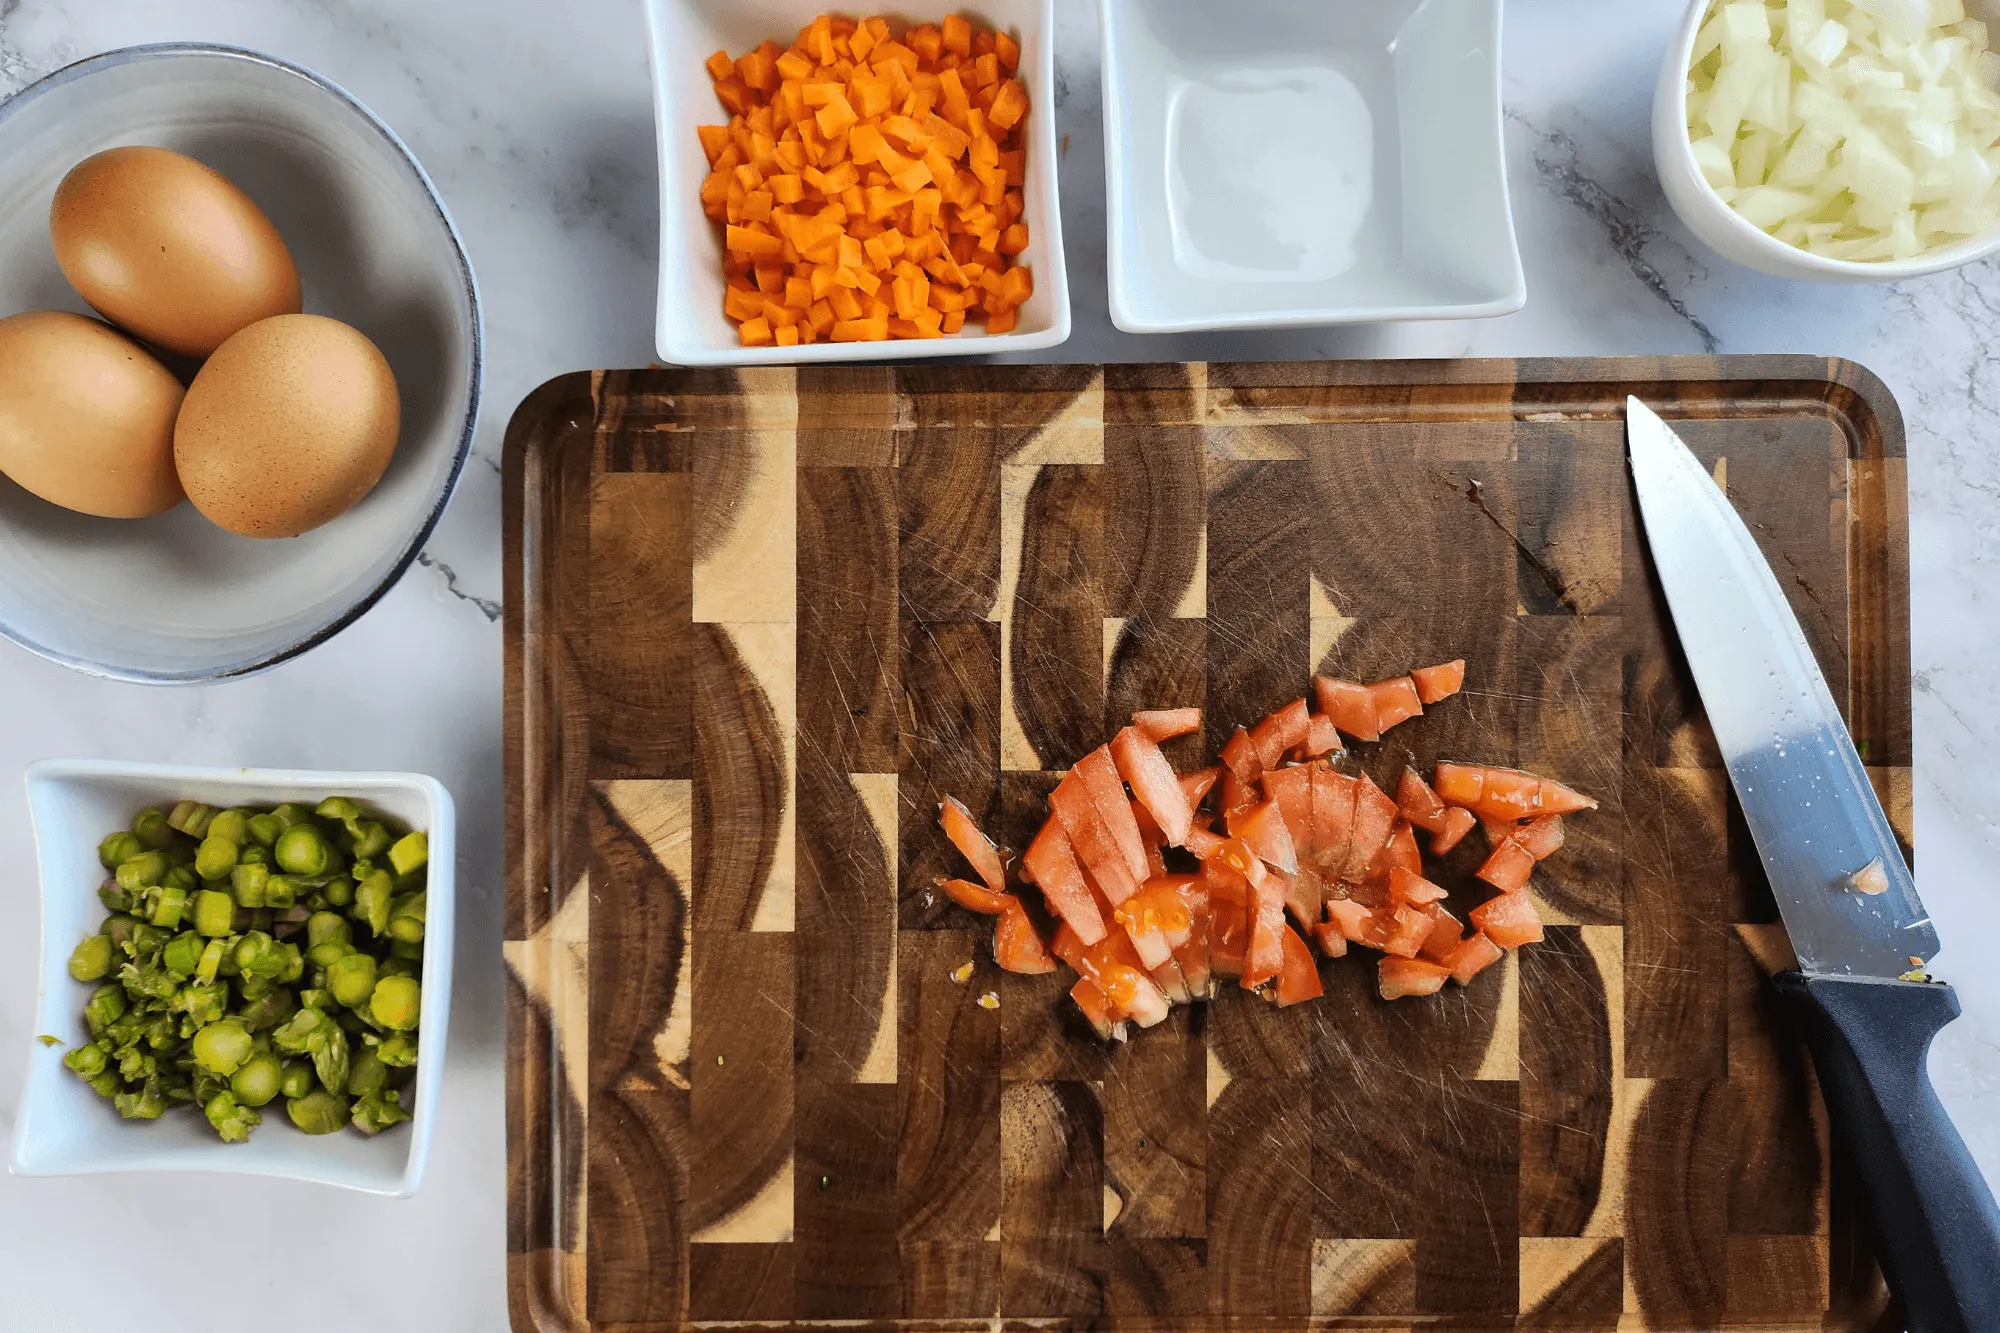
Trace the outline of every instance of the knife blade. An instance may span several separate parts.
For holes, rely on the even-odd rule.
[[[1628,453],[1647,547],[1684,653],[1800,963],[1800,971],[1774,978],[1811,1047],[1836,1140],[1861,1182],[1871,1240],[1914,1333],[1968,1333],[2000,1327],[2000,1208],[1930,1084],[1925,1059],[1934,1035],[1961,1012],[1954,992],[1921,971],[1938,950],[1938,938],[1829,689],[1772,568],[1724,493],[1672,429],[1636,397],[1628,399]]]

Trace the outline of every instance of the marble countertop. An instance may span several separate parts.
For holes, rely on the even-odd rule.
[[[68,1329],[154,1304],[183,1277],[183,1251],[123,1243],[108,1271],[107,1238],[174,1217],[231,1250],[277,1224],[288,1243],[232,1276],[238,1296],[277,1302],[289,1331],[504,1329],[500,749],[500,443],[507,416],[528,390],[561,371],[650,361],[657,211],[649,84],[639,0],[425,0],[0,0],[0,97],[81,55],[148,41],[209,39],[271,51],[340,81],[394,125],[432,172],[467,241],[486,299],[489,389],[473,462],[418,567],[371,613],[325,648],[264,676],[214,689],[166,691],[98,682],[0,646],[0,776],[47,755],[430,771],[450,785],[461,810],[461,899],[451,1057],[429,1176],[414,1200],[393,1203],[316,1187],[210,1176],[0,1179],[0,1324],[22,1331]],[[1909,428],[1919,881],[1947,943],[1935,969],[1959,987],[1968,1015],[1940,1037],[1933,1076],[1991,1179],[2000,1180],[2000,974],[1964,943],[2000,931],[2000,898],[1983,877],[2000,856],[2000,668],[1987,660],[2000,636],[1990,579],[2000,563],[2000,459],[1981,442],[2000,433],[2000,275],[1991,263],[1893,288],[1815,288],[1762,279],[1701,253],[1667,209],[1653,172],[1648,127],[1654,74],[1680,5],[1514,0],[1504,28],[1508,163],[1531,295],[1524,312],[1492,322],[1144,338],[1117,333],[1106,315],[1102,142],[1095,5],[1059,0],[1057,129],[1069,141],[1060,179],[1076,325],[1057,358],[1076,361],[1791,351],[1853,357],[1883,376],[1902,402]],[[14,928],[0,935],[0,1135],[11,1133],[34,997],[32,850],[20,787],[0,782],[0,902]],[[335,1301],[305,1275],[326,1254],[366,1266],[366,1286]],[[165,1331],[207,1325],[211,1312],[169,1304],[147,1323]]]

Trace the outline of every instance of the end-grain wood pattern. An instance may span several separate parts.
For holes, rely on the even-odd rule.
[[[1893,401],[1867,373],[1838,361],[1765,359],[602,372],[552,381],[515,414],[506,456],[510,1290],[516,1329],[651,1333],[751,1321],[803,1328],[1457,1329],[1869,1329],[1885,1307],[1806,1060],[1762,984],[1790,953],[1642,550],[1622,458],[1623,396],[1635,391],[1671,417],[1744,513],[1787,589],[1904,839],[1910,837],[1905,506],[1901,426]],[[929,888],[954,856],[933,825],[938,800],[957,795],[1010,847],[1024,846],[1058,772],[1139,706],[1204,705],[1212,743],[1329,670],[1367,678],[1463,654],[1468,691],[1358,756],[1378,778],[1446,756],[1516,764],[1579,784],[1603,802],[1532,885],[1550,937],[1464,989],[1388,1006],[1362,958],[1324,963],[1325,999],[1283,1012],[1232,989],[1123,1045],[1099,1043],[1066,1002],[1063,979],[999,974],[982,922]],[[1477,847],[1446,857],[1436,878],[1470,896]]]

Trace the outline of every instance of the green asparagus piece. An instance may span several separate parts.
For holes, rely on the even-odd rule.
[[[326,904],[331,907],[346,908],[353,903],[356,890],[355,881],[348,876],[336,876],[328,881],[321,891],[324,896]]]
[[[370,1013],[377,1023],[386,1028],[401,1032],[412,1031],[418,1027],[421,1004],[421,986],[416,979],[391,974],[377,980],[369,1002]]]
[[[120,863],[114,872],[117,884],[128,893],[159,885],[167,873],[171,864],[164,851],[154,850],[145,852]]]
[[[200,967],[206,941],[192,931],[176,935],[162,950],[161,963],[176,977],[185,978],[194,976]]]
[[[253,1051],[250,1032],[240,1023],[233,1020],[222,1020],[203,1027],[193,1037],[192,1053],[198,1067],[217,1076],[226,1077],[234,1073]]]
[[[217,812],[214,808],[198,802],[184,800],[178,803],[167,817],[168,826],[197,839],[204,836],[210,823]]]
[[[424,937],[427,908],[427,892],[421,891],[398,898],[393,904],[387,924],[387,933],[392,939],[412,943],[420,943]]]
[[[68,967],[73,979],[80,982],[98,981],[111,971],[115,951],[109,937],[99,934],[88,937],[77,945],[69,960]]]
[[[146,848],[139,838],[131,832],[121,831],[109,835],[100,842],[98,852],[100,863],[108,870],[115,870],[120,864],[141,854]]]
[[[239,808],[221,810],[211,819],[207,832],[207,839],[223,839],[238,847],[250,840],[248,821],[255,811]]]
[[[361,1095],[352,1107],[350,1114],[353,1127],[366,1135],[373,1136],[393,1124],[410,1120],[411,1116],[400,1104],[400,1094],[393,1090],[380,1090]]]
[[[239,1102],[249,1107],[263,1107],[279,1095],[283,1071],[282,1062],[273,1053],[254,1054],[230,1077],[230,1090]]]
[[[308,878],[318,878],[337,872],[339,865],[338,854],[316,824],[302,823],[288,828],[280,835],[273,849],[273,856],[280,868],[290,874]]]
[[[150,924],[170,930],[178,927],[186,911],[188,900],[188,891],[179,887],[162,886],[149,918]]]
[[[199,844],[194,865],[195,873],[205,880],[218,880],[228,876],[237,865],[239,847],[235,840],[211,834]]]
[[[163,811],[150,807],[138,811],[132,822],[131,832],[146,848],[163,849],[174,842],[174,830],[168,822],[168,817]]]
[[[230,894],[209,890],[202,890],[196,896],[194,904],[194,926],[197,932],[207,937],[224,937],[232,933],[234,913],[236,905]]]
[[[129,1119],[156,1119],[166,1110],[166,1101],[161,1092],[156,1078],[148,1077],[140,1091],[118,1093],[114,1098],[114,1106],[122,1117]]]
[[[106,1070],[107,1062],[106,1052],[94,1044],[86,1044],[65,1054],[62,1063],[87,1083]],[[381,1067],[379,1060],[370,1055],[376,1067]]]
[[[428,847],[426,834],[419,832],[413,832],[406,835],[391,846],[388,852],[390,864],[398,876],[408,875],[428,863]]]
[[[298,882],[289,876],[281,874],[267,875],[263,887],[263,906],[275,910],[289,909],[297,903]]]
[[[317,1085],[310,1063],[302,1061],[294,1061],[283,1064],[279,1085],[280,1095],[288,1099],[297,1099],[307,1096]]]
[[[252,1107],[241,1104],[231,1090],[218,1093],[205,1104],[205,1116],[224,1143],[247,1142],[252,1130],[262,1123],[261,1113]]]
[[[252,816],[247,820],[247,829],[253,841],[262,848],[270,848],[283,831],[286,825],[269,813],[260,813]]]
[[[234,865],[230,874],[231,895],[236,905],[245,908],[254,908],[266,905],[266,892],[270,876],[267,865],[259,863],[243,863]]]
[[[302,1132],[312,1135],[335,1133],[349,1122],[349,1106],[346,1099],[324,1089],[317,1089],[302,1097],[287,1101],[287,1112],[294,1125]]]
[[[372,934],[378,937],[385,934],[394,899],[394,880],[387,870],[378,870],[357,883],[355,899],[351,915],[367,924]]]
[[[347,824],[353,839],[351,855],[356,858],[377,858],[390,850],[394,837],[384,825],[377,821],[362,819]]]

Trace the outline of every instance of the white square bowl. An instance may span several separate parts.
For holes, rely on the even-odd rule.
[[[1487,317],[1509,314],[1525,305],[1526,287],[1508,200],[1499,81],[1501,0],[1101,0],[1110,312],[1117,328],[1136,333]]]
[[[41,901],[41,963],[34,1032],[61,1038],[61,1046],[31,1041],[27,1076],[15,1129],[11,1170],[33,1176],[149,1171],[193,1171],[264,1175],[322,1183],[401,1198],[415,1192],[426,1166],[445,1059],[452,979],[455,872],[455,812],[449,792],[433,778],[414,774],[321,772],[44,759],[29,767],[26,782],[38,860]],[[65,1052],[90,1039],[81,1015],[91,987],[72,981],[66,966],[76,943],[96,932],[106,913],[95,892],[106,876],[95,852],[101,838],[128,825],[137,810],[191,799],[218,806],[312,802],[334,794],[349,795],[427,834],[431,852],[423,965],[423,1010],[411,1121],[370,1138],[348,1130],[318,1137],[300,1134],[265,1107],[265,1124],[244,1144],[223,1144],[196,1111],[176,1106],[156,1122],[127,1121],[61,1063]]]
[[[1034,290],[1011,333],[992,335],[968,329],[942,338],[853,343],[818,342],[798,347],[745,347],[722,311],[724,252],[718,229],[702,210],[698,192],[708,169],[695,127],[727,121],[703,63],[717,49],[738,56],[768,39],[786,45],[829,5],[823,0],[647,0],[659,159],[661,231],[656,346],[660,358],[672,364],[698,366],[890,360],[1041,350],[1059,345],[1069,337],[1071,318],[1058,204],[1053,45],[1055,0],[986,0],[977,8],[838,10],[853,16],[881,14],[894,25],[939,21],[949,13],[962,13],[980,26],[1010,33],[1021,45],[1020,75],[1027,84],[1030,102],[1023,196],[1031,242],[1019,260],[1033,270]]]

